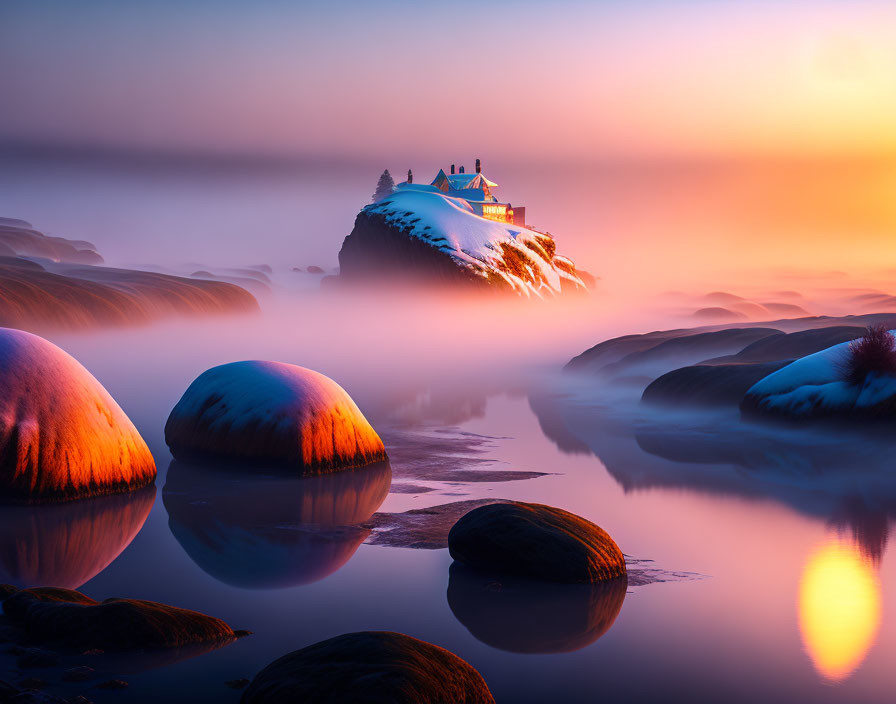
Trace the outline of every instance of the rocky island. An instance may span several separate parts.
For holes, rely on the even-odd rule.
[[[486,178],[477,159],[475,173],[465,173],[462,166],[456,174],[453,164],[448,175],[441,169],[431,184],[415,184],[410,170],[407,182],[401,183],[361,210],[352,231],[345,239],[339,254],[340,280],[346,282],[374,279],[503,292],[529,297],[545,298],[564,293],[585,291],[594,281],[590,275],[577,269],[572,260],[557,253],[553,235],[536,230],[525,223],[525,208],[499,202],[491,191],[499,186]]]

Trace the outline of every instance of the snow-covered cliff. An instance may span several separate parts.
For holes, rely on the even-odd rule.
[[[455,284],[508,291],[526,296],[549,297],[564,292],[586,290],[586,284],[570,259],[557,254],[553,236],[526,228],[479,217],[466,200],[447,196],[429,185],[404,185],[390,196],[366,207],[357,216],[353,231],[344,241],[339,255],[341,278],[351,280],[379,277],[420,280],[435,284]]]

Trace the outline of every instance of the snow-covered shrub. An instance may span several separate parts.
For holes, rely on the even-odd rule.
[[[842,371],[843,379],[853,385],[862,385],[870,373],[890,375],[896,376],[896,339],[888,331],[886,325],[879,324],[869,326],[864,336],[855,340],[849,344],[848,352],[842,364]]]

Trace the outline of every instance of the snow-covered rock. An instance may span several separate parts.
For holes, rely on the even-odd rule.
[[[749,415],[769,415],[797,419],[893,417],[896,413],[896,376],[870,373],[861,385],[852,384],[844,379],[844,366],[848,356],[851,342],[845,342],[799,359],[762,379],[749,389],[741,403],[741,411]]]
[[[190,386],[170,414],[165,429],[165,439],[175,457],[180,459],[199,458],[257,462],[286,466],[303,474],[315,474],[369,464],[387,459],[383,443],[350,397],[336,382],[317,372],[297,366],[273,361],[241,361],[211,368],[199,376]]]
[[[97,380],[75,359],[45,339],[19,330],[0,328],[0,494],[28,502],[57,501],[137,489],[153,482],[156,476],[155,463],[145,443],[127,416]]]
[[[432,186],[406,185],[383,200],[367,206],[358,215],[352,232],[344,241],[339,256],[341,277],[348,279],[379,277],[421,280],[431,284],[463,285],[504,290],[527,296],[548,297],[567,291],[584,291],[586,286],[571,260],[556,253],[553,236],[523,227],[479,217],[466,200],[445,195]]]

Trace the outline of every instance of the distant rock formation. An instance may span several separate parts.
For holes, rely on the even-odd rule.
[[[11,219],[0,219],[0,325],[35,331],[51,329],[75,329],[142,324],[166,317],[178,315],[196,316],[237,312],[253,312],[258,310],[258,303],[251,293],[237,285],[211,280],[197,280],[155,272],[122,269],[91,265],[102,261],[101,257],[80,256],[79,250],[64,247],[56,241],[62,238],[48,238],[35,231],[15,237],[40,243],[44,248],[18,246],[15,251],[3,249],[3,223]],[[261,271],[245,279],[262,288],[267,288],[258,277],[267,277]],[[76,245],[93,246],[88,243],[75,242]]]
[[[57,501],[135,490],[154,482],[156,469],[152,455],[134,425],[99,382],[75,359],[47,340],[23,331],[0,328],[0,496],[27,503]]]
[[[48,236],[38,231],[29,223],[23,220],[0,217],[0,254],[44,258],[54,261],[84,264],[101,264],[105,260],[97,253],[95,245],[89,242]]]
[[[553,236],[520,226],[488,219],[476,215],[466,200],[445,196],[431,186],[402,188],[383,200],[365,207],[357,216],[353,230],[345,239],[339,254],[340,276],[344,281],[361,281],[375,279],[424,284],[432,287],[445,286],[513,293],[526,296],[549,297],[562,293],[586,290],[587,286],[571,260],[556,253]]]
[[[383,443],[351,398],[336,382],[314,371],[285,363],[255,360],[231,363],[208,369],[193,382],[172,411],[165,426],[165,439],[174,456],[180,459],[206,459],[279,465],[297,474],[318,474],[375,463],[387,459]]]

